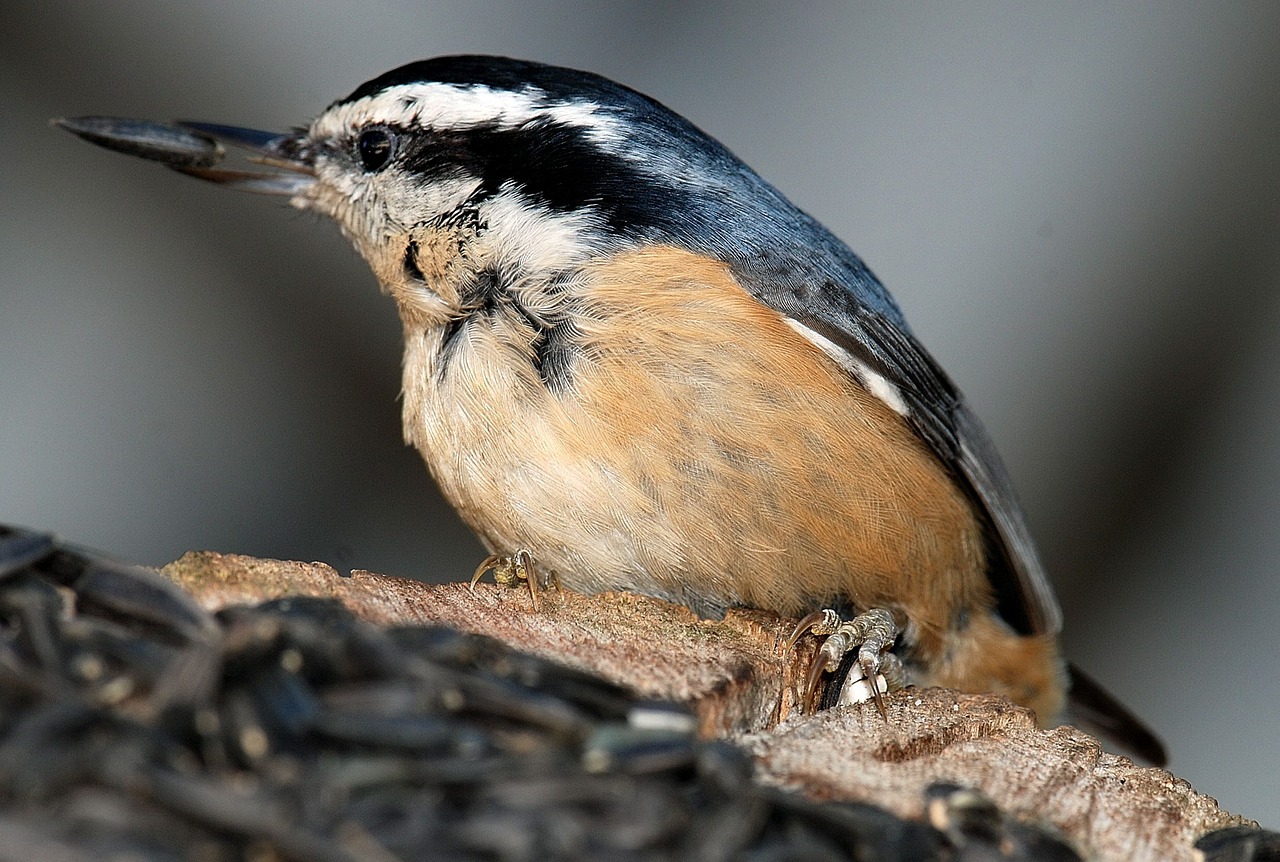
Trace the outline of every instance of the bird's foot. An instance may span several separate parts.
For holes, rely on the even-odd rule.
[[[805,634],[826,635],[810,668],[800,702],[802,712],[812,712],[823,676],[838,669],[847,655],[856,650],[856,654],[836,700],[836,705],[848,705],[873,700],[882,716],[886,715],[883,695],[906,686],[906,675],[900,659],[890,651],[900,631],[890,611],[879,608],[872,608],[848,621],[842,620],[836,611],[826,609],[809,614],[796,626],[788,640],[788,650]]]
[[[488,572],[492,572],[496,583],[509,587],[517,587],[523,582],[528,588],[532,606],[535,611],[540,610],[539,597],[542,588],[532,553],[526,549],[520,549],[511,554],[492,554],[485,558],[477,568],[470,582],[470,588],[474,591],[475,584]],[[548,577],[554,581],[554,572]]]

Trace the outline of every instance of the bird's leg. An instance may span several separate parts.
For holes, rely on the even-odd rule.
[[[856,649],[856,658],[842,686],[838,702],[844,705],[874,700],[882,716],[886,715],[883,694],[906,685],[906,675],[900,659],[889,651],[900,632],[891,613],[883,608],[873,608],[847,621],[842,620],[834,610],[826,609],[812,613],[800,621],[788,639],[788,650],[805,634],[827,635],[810,668],[800,703],[803,711],[812,712],[817,692],[824,674],[835,671],[847,654]]]
[[[515,587],[523,581],[528,587],[532,605],[535,611],[539,611],[539,594],[540,588],[538,575],[531,552],[526,549],[520,549],[511,554],[492,554],[486,557],[477,568],[470,582],[472,591],[477,582],[488,572],[492,572],[496,583],[509,587]]]

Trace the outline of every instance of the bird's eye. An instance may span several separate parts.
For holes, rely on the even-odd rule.
[[[366,171],[375,172],[382,170],[390,161],[394,152],[396,139],[391,131],[382,127],[373,127],[365,130],[360,134],[357,143],[357,151],[361,162]]]

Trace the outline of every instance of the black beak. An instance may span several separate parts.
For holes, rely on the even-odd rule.
[[[53,124],[99,146],[163,164],[176,171],[232,188],[262,194],[295,196],[315,183],[314,158],[302,133],[274,133],[222,125],[194,122],[163,123],[110,117],[89,116],[52,120]],[[233,170],[215,167],[227,156],[223,143],[249,152],[248,161],[276,170],[262,171]]]

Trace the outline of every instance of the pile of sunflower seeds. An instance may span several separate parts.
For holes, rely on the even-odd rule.
[[[209,614],[161,574],[59,543],[46,534],[0,527],[0,860],[145,860],[345,862],[424,859],[529,860],[782,860],[1079,859],[1067,845],[1043,830],[1006,820],[983,797],[960,788],[934,787],[928,803],[944,814],[939,828],[898,818],[870,805],[819,803],[753,783],[751,759],[728,743],[698,740],[691,715],[674,705],[641,701],[601,679],[511,650],[489,639],[438,628],[379,628],[359,621],[335,601],[294,598]]]

